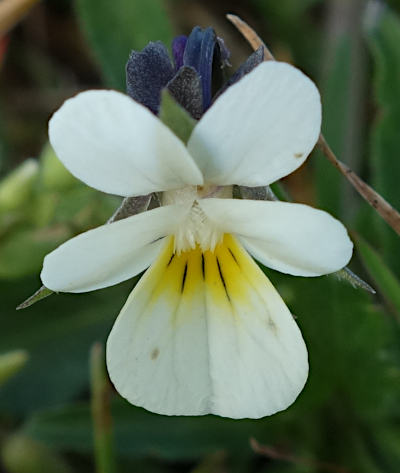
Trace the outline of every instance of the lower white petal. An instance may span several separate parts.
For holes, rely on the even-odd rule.
[[[144,212],[113,223],[102,226],[79,235],[66,242],[45,257],[41,274],[41,278],[44,285],[51,290],[59,292],[85,292],[113,285],[133,277],[148,267],[154,260],[164,244],[162,240],[165,236],[173,234],[190,209],[187,205],[176,204]]]
[[[198,201],[200,206],[211,221],[222,231],[236,234],[247,250],[258,260],[265,265],[281,272],[299,276],[319,276],[337,271],[345,266],[349,261],[352,255],[353,245],[343,224],[325,212],[306,205],[284,202],[229,199],[217,199],[213,198]]]
[[[157,413],[169,415],[199,415],[211,413],[232,418],[259,418],[287,408],[296,398],[304,386],[308,372],[307,352],[300,332],[292,316],[277,292],[248,254],[232,236],[226,235],[213,253],[199,248],[174,255],[172,237],[159,258],[143,277],[129,297],[114,326],[107,342],[107,364],[111,379],[122,396],[132,403]]]

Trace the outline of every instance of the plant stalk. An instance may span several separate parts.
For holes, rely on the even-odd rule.
[[[110,386],[105,368],[103,346],[99,343],[95,343],[92,347],[90,354],[91,399],[91,404],[94,440],[94,452],[96,468],[96,473],[116,473],[116,465],[113,440],[112,423],[112,419],[110,409]]]

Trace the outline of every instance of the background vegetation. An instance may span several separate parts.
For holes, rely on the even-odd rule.
[[[257,29],[277,58],[294,63],[314,79],[321,89],[324,108],[324,133],[335,153],[395,206],[400,209],[400,22],[398,1],[332,0],[265,0],[204,1],[184,0],[51,0],[39,2],[16,28],[0,39],[0,337],[0,470],[8,473],[119,472],[148,472],[351,473],[399,473],[400,465],[400,239],[358,195],[321,154],[316,151],[303,168],[282,183],[289,198],[321,207],[345,221],[358,248],[350,267],[378,290],[374,296],[332,277],[298,278],[267,271],[297,319],[308,345],[311,369],[308,384],[296,403],[285,412],[257,421],[233,421],[216,417],[186,418],[157,416],[127,404],[111,391],[113,447],[117,463],[102,470],[95,466],[90,387],[89,354],[97,402],[102,396],[102,358],[96,341],[103,343],[135,280],[108,289],[80,295],[54,295],[25,310],[16,312],[15,307],[40,287],[39,273],[43,256],[69,237],[105,222],[120,201],[89,188],[69,175],[47,145],[47,120],[66,98],[84,89],[106,87],[124,90],[124,65],[131,49],[140,49],[150,40],[170,41],[175,34],[189,33],[194,25],[213,26],[232,52],[233,70],[250,52],[250,48],[225,18],[225,13],[236,13]],[[96,441],[103,453],[110,447],[107,425]],[[252,437],[265,447],[250,441]]]

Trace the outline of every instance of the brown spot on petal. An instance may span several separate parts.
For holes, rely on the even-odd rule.
[[[151,353],[150,358],[153,360],[157,359],[157,356],[158,358],[160,352],[158,348],[154,348]]]
[[[276,335],[278,330],[277,326],[274,321],[273,321],[271,317],[269,317],[268,320],[267,324],[269,329]]]
[[[300,152],[296,153],[294,153],[294,157],[296,158],[300,158],[302,157],[304,153]]]

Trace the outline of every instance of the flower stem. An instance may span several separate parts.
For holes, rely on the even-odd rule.
[[[95,343],[92,347],[90,354],[91,399],[94,441],[94,453],[97,473],[115,473],[116,466],[113,443],[112,424],[112,420],[110,410],[110,385],[105,370],[103,346],[99,343]]]

